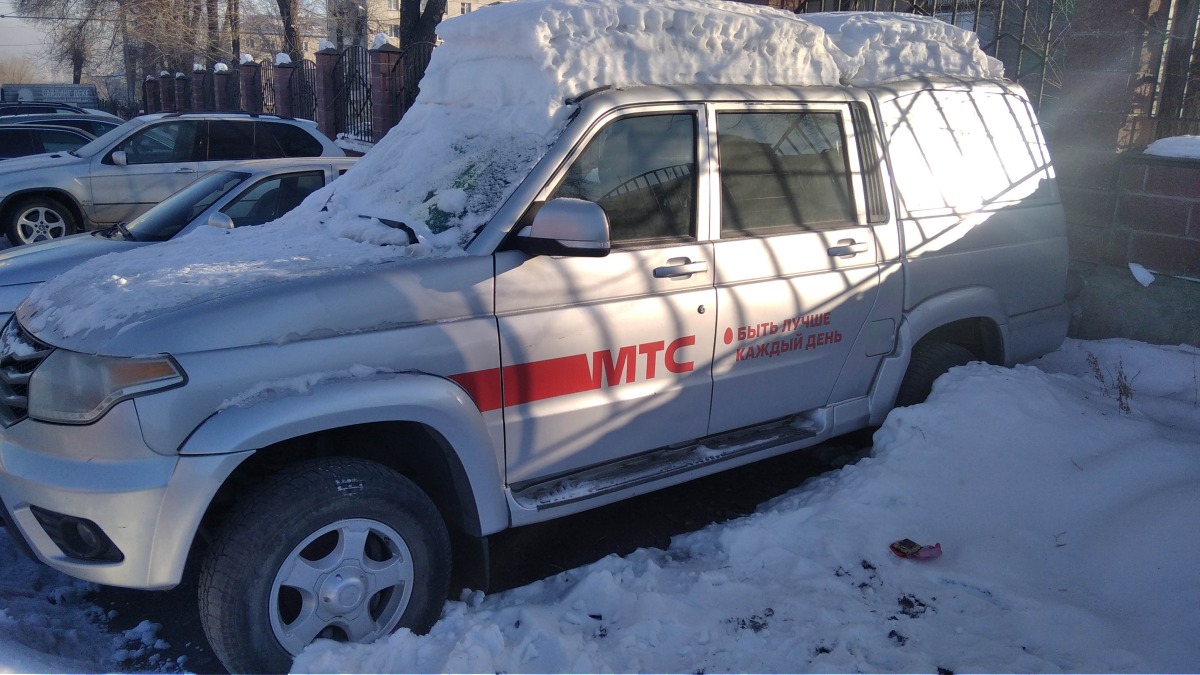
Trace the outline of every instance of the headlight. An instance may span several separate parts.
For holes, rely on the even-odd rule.
[[[76,424],[90,423],[100,417],[119,401],[181,385],[186,382],[186,377],[176,363],[167,355],[149,357],[123,358],[87,355],[60,349],[51,353],[34,371],[29,382],[29,416],[43,421]]]

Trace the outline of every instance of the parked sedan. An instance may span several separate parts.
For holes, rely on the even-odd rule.
[[[46,153],[71,151],[83,146],[95,138],[92,134],[72,127],[41,124],[0,124],[0,159],[4,159]]]
[[[12,245],[21,245],[69,234],[81,229],[95,229],[129,221],[207,172],[237,161],[286,157],[345,156],[344,152],[318,131],[314,122],[276,116],[241,113],[165,113],[136,117],[75,151],[31,156],[0,161],[0,224]]]
[[[354,165],[356,158],[317,157],[248,161],[232,164],[208,174],[126,224],[122,223],[103,230],[69,236],[0,252],[0,324],[4,323],[24,298],[39,284],[91,258],[168,240],[209,224],[238,227],[262,224],[283,215],[310,194],[331,182]]]

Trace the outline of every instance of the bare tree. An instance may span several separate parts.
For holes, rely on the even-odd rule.
[[[226,13],[226,18],[228,23],[232,48],[231,53],[234,61],[240,59],[241,53],[241,7],[240,0],[227,0]]]
[[[421,42],[434,42],[436,38],[436,28],[446,13],[447,5],[447,0],[428,0],[423,12],[421,8],[422,0],[401,0],[401,26],[400,31],[401,48]]]
[[[7,84],[19,84],[36,82],[40,77],[39,67],[27,57],[10,57],[0,60],[0,82]]]
[[[299,32],[300,4],[299,0],[276,0],[283,28],[283,51],[294,61],[298,61],[303,57],[299,39]]]

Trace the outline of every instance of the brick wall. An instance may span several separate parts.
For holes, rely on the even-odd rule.
[[[1078,260],[1122,265],[1125,249],[1113,221],[1123,153],[1139,151],[1154,139],[1154,121],[1149,117],[1154,93],[1154,81],[1161,52],[1168,3],[1161,0],[1077,0],[1071,13],[1065,44],[1060,97],[1045,104],[1040,114],[1051,151],[1068,220],[1072,257]]]
[[[1119,166],[1118,188],[1115,193],[1115,207],[1102,262],[1113,264],[1135,262],[1162,273],[1200,277],[1200,160],[1180,160],[1141,155],[1130,155],[1123,158]]]

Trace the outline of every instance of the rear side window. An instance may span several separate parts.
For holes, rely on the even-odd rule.
[[[786,112],[718,113],[718,132],[721,185],[722,219],[721,234],[723,238],[754,236],[788,232],[834,229],[856,224],[856,212],[847,160],[845,138],[840,114],[828,112]]]
[[[35,153],[30,134],[27,130],[13,129],[7,129],[5,130],[0,130],[0,158],[6,158],[19,157]]]
[[[209,124],[209,138],[208,161],[220,161],[250,159],[252,155],[254,140],[254,130],[252,121],[212,120]]]
[[[39,133],[41,138],[42,152],[62,152],[72,150],[81,146],[88,141],[81,135],[67,131],[53,130],[41,130]]]
[[[564,180],[552,196],[576,198],[595,202],[603,208],[609,218],[611,239],[614,243],[657,239],[680,240],[694,238],[696,194],[696,120],[692,114],[664,114],[623,118],[612,123],[595,136],[569,170]]]
[[[259,121],[255,123],[255,137],[254,141],[255,157],[260,159],[286,157],[321,156],[323,149],[321,143],[310,134],[297,126],[275,122]]]
[[[984,207],[997,208],[1006,204],[1027,203],[1043,187],[1049,184],[1049,159],[1028,105],[1018,96],[997,91],[966,90],[962,91],[924,91],[880,104],[889,143],[900,203],[911,215],[962,213]],[[1050,191],[1043,190],[1041,197],[1052,199]]]

